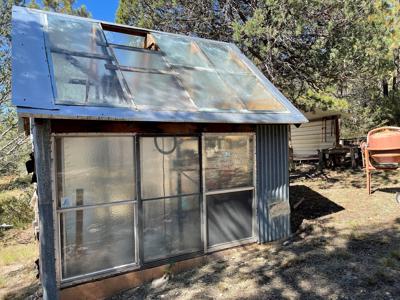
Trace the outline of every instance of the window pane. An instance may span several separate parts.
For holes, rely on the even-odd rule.
[[[198,139],[194,137],[145,137],[140,139],[141,159],[141,171],[142,193],[142,198],[152,198],[185,194],[198,193],[200,189],[200,172],[198,148]]]
[[[140,73],[136,72],[130,72],[122,71],[123,74],[130,90],[134,98],[133,101],[138,105],[149,106],[161,110],[196,110],[195,106],[193,105],[185,92],[178,83],[175,77],[171,75],[165,74]]]
[[[127,205],[118,205],[110,207],[102,207],[62,213],[60,219],[60,225],[62,256],[62,270],[63,278],[72,277],[136,262],[135,261],[134,228],[134,211],[133,204]]]
[[[208,247],[220,244],[252,237],[252,214],[253,191],[244,191],[240,192],[230,193],[225,194],[211,195],[207,196],[207,213]]]
[[[255,76],[251,75],[231,75],[225,74],[224,77],[225,82],[231,87],[240,98],[243,102],[248,110],[263,110],[284,111],[285,109],[283,105],[263,86]]]
[[[200,47],[204,52],[210,61],[212,62],[216,69],[218,69],[224,72],[239,73],[249,73],[249,69],[247,67],[232,50],[228,45],[218,43],[202,41],[197,42]]]
[[[123,45],[128,46],[140,48],[143,48],[144,44],[145,37],[144,36],[140,36],[115,32],[104,30],[104,32],[106,39],[108,43]]]
[[[50,47],[53,48],[59,48],[72,51],[101,54],[107,54],[105,43],[99,24],[85,21],[73,20],[68,18],[47,14],[48,24],[48,32]]]
[[[119,64],[120,65],[137,68],[149,69],[166,70],[167,68],[166,64],[161,54],[153,51],[153,53],[140,51],[129,50],[117,48],[113,48],[116,57]]]
[[[133,137],[65,137],[57,140],[58,163],[59,207],[70,207],[84,205],[90,205],[125,200],[135,200],[135,195],[134,160]]]
[[[184,87],[188,92],[190,96],[197,106],[201,109],[233,110],[242,110],[244,107],[236,95],[232,91],[223,81],[219,75],[215,72],[194,70],[180,69],[179,72],[182,83]]]
[[[200,215],[200,205],[199,196],[188,196],[184,197],[180,197],[157,200],[148,200],[143,202],[144,242],[144,257],[145,261],[157,260],[165,257],[198,251],[202,248],[201,238]]]
[[[235,135],[209,136],[205,135],[205,173],[206,191],[253,186],[253,158],[254,156],[253,135]]]
[[[130,103],[125,103],[123,93],[115,71],[106,67],[111,62],[100,59],[94,59],[57,53],[52,53],[52,58],[57,94],[57,103],[63,103],[99,105],[130,105]]]
[[[195,42],[191,41],[190,38],[185,38],[164,34],[156,33],[152,33],[156,40],[157,45],[159,46],[161,51],[165,53],[168,61],[172,64],[181,65],[183,66],[212,68],[212,66],[202,52]]]

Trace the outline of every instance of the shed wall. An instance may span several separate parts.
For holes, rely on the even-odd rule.
[[[337,137],[336,128],[336,119],[329,119],[325,120],[317,120],[304,124],[299,127],[291,126],[291,141],[293,149],[293,153],[294,159],[311,158],[318,158],[318,150],[326,149],[331,148],[336,146]]]
[[[258,125],[256,129],[257,145],[257,152],[256,156],[257,162],[257,206],[259,238],[259,242],[267,242],[287,237],[291,234],[290,225],[289,186],[288,159],[288,125]]]

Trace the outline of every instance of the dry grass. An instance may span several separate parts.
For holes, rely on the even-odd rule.
[[[33,295],[39,290],[39,283],[36,277],[37,271],[34,263],[38,256],[38,250],[37,243],[34,242],[31,229],[22,230],[20,229],[13,229],[6,232],[0,240],[0,299],[26,299],[26,297]]]
[[[38,256],[38,249],[36,243],[30,243],[28,244],[18,244],[10,246],[6,246],[0,249],[0,268],[14,264],[27,262],[28,261],[34,261]]]
[[[30,183],[30,176],[25,176],[21,177],[15,176],[2,176],[0,179],[0,209],[3,209],[1,221],[14,224],[16,228],[5,231],[0,231],[0,299],[25,299],[35,294],[39,288],[39,284],[36,278],[37,272],[35,262],[38,256],[38,249],[37,244],[34,240],[29,217],[27,216],[32,214],[32,209],[29,205],[29,199],[20,197],[30,197],[32,191],[32,187]],[[24,206],[17,205],[16,201],[25,200]],[[13,215],[6,215],[11,211]],[[3,206],[7,202],[7,207]]]

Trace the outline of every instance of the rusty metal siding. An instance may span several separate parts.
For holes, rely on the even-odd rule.
[[[258,125],[256,131],[257,147],[256,151],[257,167],[257,217],[259,236],[259,242],[267,242],[287,237],[291,234],[290,225],[289,186],[288,159],[288,125]]]

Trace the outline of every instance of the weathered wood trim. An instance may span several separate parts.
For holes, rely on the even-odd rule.
[[[111,121],[70,120],[56,119],[51,121],[51,125],[52,133],[67,133],[90,132],[119,133],[145,133],[168,134],[193,134],[207,132],[219,132],[223,133],[230,132],[255,132],[256,125],[246,124],[209,123],[182,123],[146,122],[133,122]]]
[[[37,177],[38,209],[39,213],[39,222],[40,230],[39,235],[40,257],[40,274],[43,291],[43,300],[51,300],[58,299],[59,296],[56,279],[56,269],[55,246],[53,211],[51,175],[51,125],[49,120],[43,119],[34,119],[33,126],[33,137],[35,161],[35,170]]]

